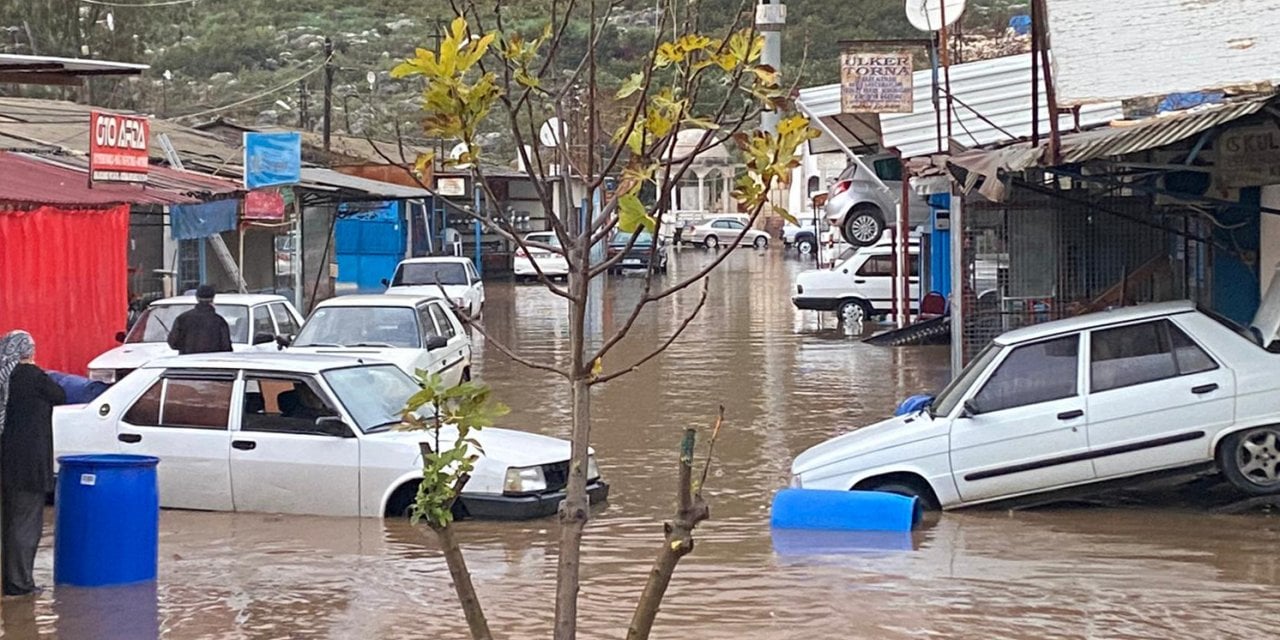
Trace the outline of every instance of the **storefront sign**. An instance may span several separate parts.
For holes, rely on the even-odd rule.
[[[841,74],[841,105],[843,113],[911,113],[913,109],[913,67],[911,54],[906,51],[859,51],[849,50],[842,53]]]
[[[285,212],[285,200],[279,189],[264,189],[250,191],[245,195],[243,217],[249,219],[283,220]]]
[[[466,182],[466,178],[460,177],[440,177],[437,180],[436,192],[441,196],[448,197],[462,197],[467,195]]]
[[[1214,145],[1217,154],[1215,170],[1218,187],[1260,186],[1280,183],[1280,128],[1274,123],[1269,122],[1262,125],[1229,129],[1223,132]]]
[[[296,184],[301,181],[301,134],[296,132],[266,133],[245,132],[244,137],[244,181],[246,189],[253,189],[271,186]]]
[[[146,117],[128,116],[91,111],[90,120],[90,163],[91,181],[146,182],[148,170],[149,121]]]

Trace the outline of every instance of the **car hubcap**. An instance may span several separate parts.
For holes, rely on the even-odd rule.
[[[757,238],[754,242],[755,248],[765,248],[767,241],[763,238]]]
[[[798,243],[798,249],[800,253],[804,254],[808,254],[812,252],[812,245],[809,241],[805,240]]]
[[[1280,483],[1280,472],[1276,469],[1280,461],[1280,431],[1272,429],[1254,431],[1243,439],[1236,453],[1236,463],[1240,473],[1252,483],[1263,486],[1269,486]]]
[[[718,245],[718,239],[714,237],[708,237],[706,241],[706,245],[710,248],[716,248]]]
[[[869,243],[877,239],[877,235],[879,227],[874,218],[868,215],[863,215],[855,218],[850,225],[851,234],[853,238],[863,243]]]
[[[850,303],[843,306],[841,312],[841,316],[846,323],[855,324],[861,324],[865,318],[865,314],[863,308],[859,305],[855,303]]]

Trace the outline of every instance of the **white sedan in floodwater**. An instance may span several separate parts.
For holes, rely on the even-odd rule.
[[[1129,307],[1021,328],[999,336],[923,409],[847,433],[803,451],[792,463],[792,485],[805,488],[878,490],[918,496],[929,506],[947,509],[996,502],[1044,502],[1089,490],[1169,474],[1218,470],[1235,488],[1250,495],[1280,495],[1280,353],[1273,352],[1280,306],[1264,304],[1252,327],[1246,329],[1186,301]]]
[[[167,358],[151,362],[129,375],[88,404],[57,408],[53,417],[56,456],[97,453],[139,454],[159,457],[158,478],[161,507],[182,509],[371,517],[404,515],[412,504],[423,472],[419,444],[430,439],[428,433],[396,431],[406,401],[420,387],[395,365],[334,356],[238,353]],[[552,515],[563,499],[569,471],[570,442],[510,429],[486,428],[473,434],[483,451],[456,507],[459,516],[496,519],[526,519]],[[609,494],[592,457],[588,465],[588,489],[592,503],[603,502]],[[451,441],[455,432],[446,428],[441,439]]]

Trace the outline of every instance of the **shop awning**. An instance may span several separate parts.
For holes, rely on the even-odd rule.
[[[0,203],[23,205],[30,204],[51,204],[77,206],[91,206],[121,203],[163,205],[196,203],[237,193],[241,189],[237,183],[209,176],[157,166],[151,166],[148,184],[89,183],[87,161],[74,156],[53,156],[47,157],[5,152],[0,152]]]
[[[47,56],[0,54],[0,83],[34,84],[43,85],[78,85],[84,77],[108,75],[140,75],[149,65],[118,62]]]

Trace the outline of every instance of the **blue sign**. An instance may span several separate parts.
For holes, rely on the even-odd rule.
[[[246,189],[253,189],[271,186],[298,184],[301,178],[301,134],[296,132],[270,133],[260,133],[246,132],[244,136],[244,181]]]

